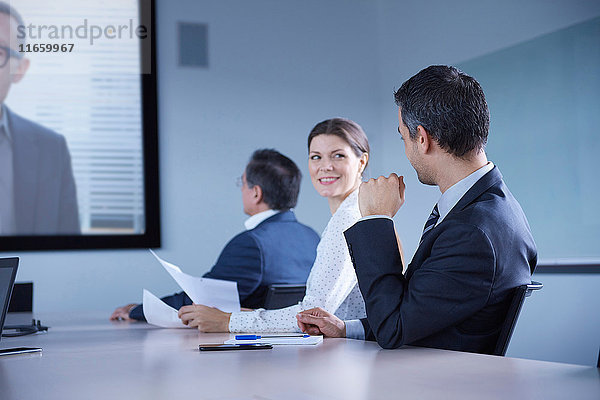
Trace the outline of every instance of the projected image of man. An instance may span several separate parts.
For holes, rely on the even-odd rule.
[[[15,9],[5,2],[0,1],[0,235],[34,235],[79,234],[80,230],[76,189],[71,163],[71,158],[65,139],[62,135],[22,117],[10,110],[5,103],[12,85],[21,81],[29,68],[30,61],[18,51],[18,45],[23,43],[25,39],[18,39],[17,32],[18,26],[24,26],[23,19]]]

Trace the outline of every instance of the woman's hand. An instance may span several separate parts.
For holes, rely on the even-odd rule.
[[[184,306],[179,310],[178,315],[184,324],[190,327],[197,327],[200,332],[229,332],[229,324],[231,313],[227,313],[213,307],[193,304],[194,305]]]

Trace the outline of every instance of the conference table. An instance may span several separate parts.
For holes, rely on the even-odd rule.
[[[0,357],[0,399],[180,399],[259,400],[431,399],[600,399],[600,368],[406,346],[395,350],[383,350],[376,343],[347,339],[326,339],[317,346],[275,346],[271,350],[199,352],[198,344],[221,343],[234,335],[227,334],[202,334],[193,329],[161,329],[142,322],[108,321],[109,312],[86,315],[41,315],[42,322],[50,327],[49,332],[15,338],[2,338],[0,347],[35,346],[44,348],[42,353]]]

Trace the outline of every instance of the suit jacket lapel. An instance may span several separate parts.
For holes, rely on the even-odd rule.
[[[13,139],[14,198],[15,210],[15,221],[18,232],[32,232],[34,227],[36,199],[37,201],[38,173],[39,149],[38,145],[29,133],[23,123],[20,117],[16,115],[6,108],[9,125]]]
[[[461,211],[475,200],[491,187],[498,184],[502,181],[502,176],[496,165],[494,168],[486,174],[473,185],[458,202],[450,211],[443,221],[441,223],[443,224],[453,213]],[[411,261],[406,271],[406,276],[409,280],[416,268],[420,267],[421,263],[415,264]],[[415,253],[415,258],[421,249],[421,245],[420,245]],[[422,244],[429,243],[425,239]]]

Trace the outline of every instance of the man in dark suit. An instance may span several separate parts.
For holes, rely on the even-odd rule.
[[[237,282],[241,306],[245,308],[260,308],[264,306],[268,286],[272,284],[305,284],[315,259],[319,236],[314,230],[298,222],[290,209],[296,206],[302,176],[300,171],[292,160],[273,150],[257,150],[253,155],[241,179],[242,200],[245,213],[251,216],[245,223],[247,230],[237,235],[226,245],[213,268],[203,277]],[[144,320],[143,305],[132,304],[117,308],[110,319],[133,319]],[[191,300],[184,292],[162,298],[164,302],[176,309],[192,304]]]
[[[406,81],[394,96],[399,109],[399,132],[404,142],[406,155],[422,183],[438,186],[442,194],[425,225],[418,249],[404,274],[391,219],[403,204],[405,187],[402,178],[394,174],[364,183],[360,188],[359,205],[363,218],[344,233],[356,271],[360,288],[366,304],[367,318],[360,321],[342,321],[320,309],[309,310],[297,315],[301,329],[312,333],[321,332],[329,336],[375,339],[383,348],[396,348],[406,344],[489,354],[493,351],[515,287],[529,282],[537,261],[536,247],[523,211],[505,184],[497,167],[488,161],[484,150],[489,128],[489,113],[483,91],[476,80],[452,67],[432,65]]]
[[[36,235],[79,234],[80,230],[76,189],[72,170],[70,154],[63,136],[15,114],[4,103],[12,84],[17,83],[22,79],[29,67],[29,60],[16,50],[19,43],[24,43],[24,39],[17,38],[17,26],[25,24],[19,14],[7,3],[0,1],[0,235]]]

